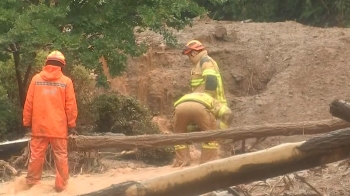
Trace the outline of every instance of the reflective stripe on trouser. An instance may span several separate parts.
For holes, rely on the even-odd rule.
[[[65,189],[69,178],[68,163],[68,156],[67,139],[58,138],[40,137],[31,137],[30,146],[30,158],[28,166],[28,171],[26,179],[28,185],[32,185],[36,184],[41,180],[44,161],[45,160],[46,150],[50,142],[54,157],[55,165],[56,169],[56,173],[55,186],[56,190],[61,191]]]
[[[175,150],[185,149],[188,148],[188,145],[176,145],[174,146]]]
[[[217,142],[213,141],[211,142],[203,142],[202,144],[202,148],[211,149],[218,149],[219,145]]]

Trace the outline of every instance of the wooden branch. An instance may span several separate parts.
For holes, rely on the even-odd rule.
[[[19,97],[20,103],[22,108],[24,107],[25,99],[25,90],[23,85],[22,76],[20,68],[20,56],[19,47],[16,42],[12,44],[10,44],[10,47],[13,52],[14,63],[15,69],[16,78],[18,87]]]
[[[228,187],[245,183],[248,183],[294,172],[342,160],[348,158],[350,151],[350,128],[336,131],[313,138],[302,142],[281,144],[266,150],[240,155],[210,162],[181,170],[146,180],[142,181],[129,181],[113,185],[104,189],[83,195],[84,196],[107,196],[111,195],[130,196],[193,196]]]
[[[294,174],[295,178],[300,181],[304,183],[310,187],[311,189],[317,193],[317,195],[322,196],[324,195],[313,186],[308,182],[306,181],[305,177],[302,177],[298,175],[295,173]]]
[[[32,69],[32,65],[28,65],[27,69],[25,73],[23,81],[22,80],[23,84],[22,82],[23,87],[27,89],[28,84],[29,80],[30,73]]]
[[[233,141],[237,141],[252,138],[276,136],[305,135],[325,133],[328,132],[343,128],[350,127],[350,123],[340,120],[323,120],[321,121],[314,121],[294,123],[289,123],[271,124],[251,126],[236,127],[230,129],[214,131],[196,132],[177,134],[157,134],[149,135],[127,136],[75,136],[70,139],[70,145],[72,149],[81,149],[79,150],[87,149],[110,148],[116,148],[129,149],[150,147],[167,146],[182,144],[189,144],[213,140],[232,139]]]
[[[0,167],[3,167],[9,170],[9,172],[10,170],[13,176],[17,176],[21,173],[19,172],[7,162],[2,160],[0,160]]]
[[[29,154],[29,150],[28,147],[25,147],[22,155],[17,158],[13,163],[14,167],[15,166],[19,165],[19,163],[24,162],[25,164],[28,159]]]

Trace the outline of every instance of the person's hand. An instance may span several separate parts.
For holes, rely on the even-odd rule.
[[[68,135],[78,135],[78,132],[74,129],[76,128],[69,128],[68,131]]]

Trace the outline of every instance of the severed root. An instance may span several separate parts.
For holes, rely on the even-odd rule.
[[[305,177],[302,177],[298,175],[295,173],[294,172],[295,179],[299,180],[301,182],[305,183],[307,185],[320,196],[322,196],[324,195],[313,186],[309,183],[306,181]]]
[[[27,146],[26,148],[24,148],[23,154],[20,156],[14,161],[13,162],[12,164],[15,166],[16,166],[23,162],[24,163],[26,163],[28,159],[29,155],[29,151]]]
[[[279,183],[284,179],[284,176],[280,177],[280,178],[274,186],[270,189],[269,194],[270,195],[272,195],[273,190],[274,190]]]
[[[7,162],[2,160],[0,160],[0,167],[3,167],[9,170],[9,172],[10,170],[13,176],[17,176],[21,173],[18,171]]]
[[[247,153],[248,152],[252,151],[253,148],[254,150],[254,148],[265,140],[266,140],[267,137],[258,137],[260,138],[256,138],[256,141],[247,149]]]

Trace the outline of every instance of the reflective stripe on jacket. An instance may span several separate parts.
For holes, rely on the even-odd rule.
[[[191,84],[192,92],[204,92],[205,86],[206,78],[208,75],[212,75],[216,77],[217,79],[217,88],[215,92],[214,93],[214,98],[215,98],[220,102],[226,105],[227,105],[227,102],[225,97],[223,83],[221,75],[217,64],[212,58],[205,54],[205,55],[202,56],[200,60],[196,65],[191,71]]]

